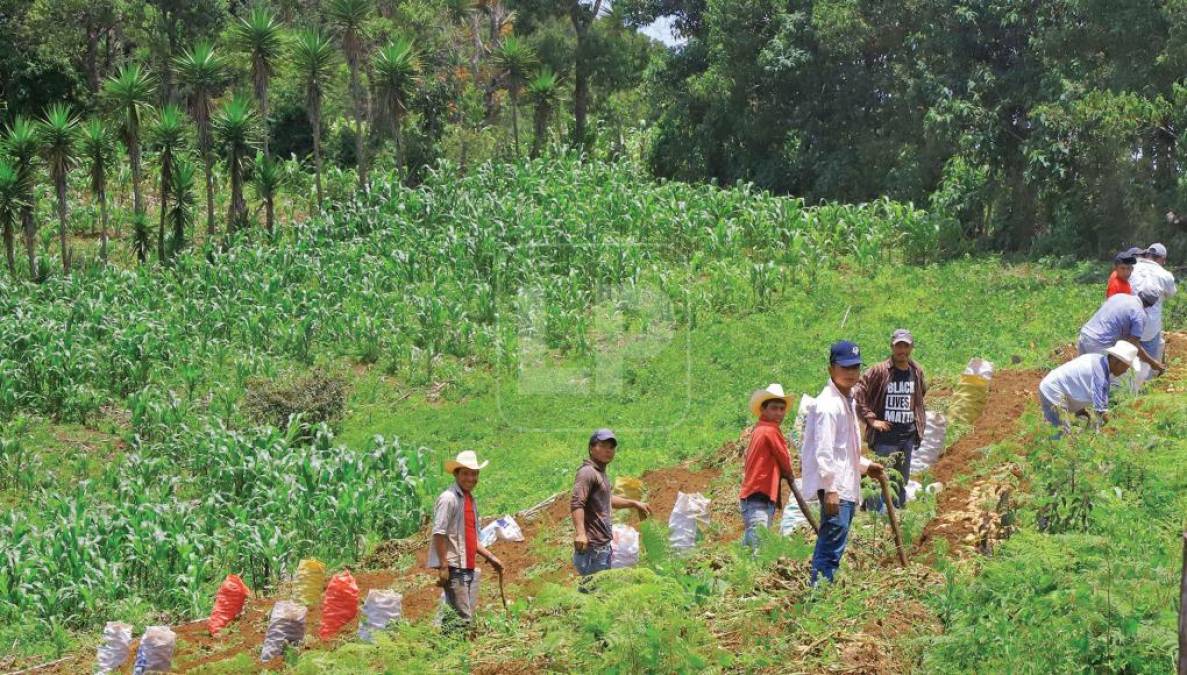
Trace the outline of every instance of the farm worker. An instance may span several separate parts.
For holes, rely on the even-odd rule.
[[[476,574],[476,556],[483,556],[498,573],[503,570],[503,563],[479,542],[478,535],[479,513],[472,493],[479,480],[479,472],[487,466],[488,462],[479,463],[475,452],[467,450],[445,463],[445,471],[453,475],[456,480],[437,499],[434,509],[432,533],[427,566],[438,570],[437,585],[443,588],[446,602],[464,626],[471,625],[478,596],[478,582]]]
[[[1164,267],[1167,257],[1167,249],[1162,243],[1154,243],[1139,256],[1130,279],[1130,283],[1136,293],[1147,291],[1157,294],[1158,300],[1146,309],[1147,321],[1141,335],[1141,347],[1157,360],[1162,360],[1164,344],[1162,332],[1163,326],[1163,301],[1176,293],[1177,289],[1174,275]]]
[[[926,419],[924,400],[927,388],[923,369],[912,359],[913,347],[913,336],[909,330],[899,328],[891,334],[891,357],[868,368],[855,387],[853,395],[858,413],[865,424],[865,438],[868,445],[884,464],[888,463],[900,475],[895,480],[896,493],[893,506],[900,509],[906,501],[905,485],[909,478],[909,470],[912,454],[922,440]],[[867,500],[867,510],[880,511],[884,508],[881,495]]]
[[[750,412],[759,418],[752,432],[744,458],[744,467],[740,497],[740,507],[745,529],[743,541],[754,550],[758,548],[758,528],[768,528],[776,508],[781,508],[781,478],[793,483],[794,477],[788,447],[780,426],[791,403],[791,398],[785,394],[781,384],[771,383],[767,388],[753,392],[749,404]]]
[[[1137,296],[1120,294],[1107,298],[1094,315],[1081,328],[1078,344],[1079,355],[1092,354],[1103,354],[1118,341],[1128,341],[1138,348],[1139,357],[1157,371],[1165,370],[1163,364],[1141,346],[1140,339],[1146,326],[1148,319],[1145,309],[1154,305],[1159,299],[1159,294],[1151,289],[1139,290]]]
[[[1102,422],[1106,421],[1110,391],[1110,376],[1118,377],[1136,364],[1139,357],[1137,346],[1127,341],[1120,341],[1107,349],[1105,354],[1086,354],[1079,356],[1049,372],[1041,381],[1039,387],[1039,398],[1042,411],[1047,422],[1060,429],[1060,435],[1070,429],[1070,418],[1091,408]]]
[[[815,491],[821,504],[820,528],[811,564],[811,581],[815,586],[821,574],[831,583],[846,546],[850,526],[860,494],[861,475],[878,478],[883,475],[883,466],[861,456],[861,436],[853,392],[861,374],[862,359],[857,345],[849,341],[839,341],[831,346],[829,360],[829,381],[816,399],[816,409],[809,423],[801,453],[801,463],[805,493]]]
[[[1134,294],[1129,280],[1137,260],[1136,249],[1131,248],[1117,254],[1114,258],[1114,267],[1108,281],[1106,292],[1106,298],[1119,294]]]
[[[641,518],[646,518],[652,511],[647,503],[613,495],[605,468],[616,456],[617,440],[613,430],[602,428],[593,432],[589,439],[588,457],[577,471],[571,496],[570,510],[574,528],[574,550],[573,563],[579,574],[584,577],[609,569],[611,565],[612,519],[611,515],[612,509],[632,508],[636,510]]]

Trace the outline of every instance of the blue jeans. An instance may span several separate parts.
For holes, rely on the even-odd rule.
[[[745,530],[743,542],[753,550],[757,549],[759,543],[758,532],[759,528],[769,528],[772,519],[775,511],[775,504],[765,494],[757,493],[740,500],[740,507]]]
[[[820,528],[811,563],[811,582],[814,587],[817,583],[818,574],[822,574],[831,584],[846,546],[851,523],[856,510],[856,503],[846,500],[840,500],[838,512],[835,516],[826,516],[824,491],[818,491],[821,507]]]
[[[585,577],[611,568],[612,543],[608,543],[596,547],[589,544],[584,551],[574,553],[573,560],[574,565],[580,575]]]
[[[892,469],[900,474],[900,478],[893,478],[888,471],[887,476],[895,493],[893,497],[893,504],[896,509],[901,509],[906,501],[906,484],[909,478],[912,455],[918,444],[918,438],[913,435],[899,443],[884,443],[876,442],[873,448],[875,454],[886,469]],[[865,500],[865,508],[869,511],[882,512],[884,508],[883,499],[880,493]]]

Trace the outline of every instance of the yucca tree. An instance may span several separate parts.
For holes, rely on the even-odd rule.
[[[529,73],[536,62],[535,52],[524,40],[512,35],[506,37],[494,53],[495,62],[504,77],[505,85],[511,100],[512,120],[514,144],[516,158],[520,157],[520,148],[518,124],[518,99]]]
[[[189,112],[198,130],[198,146],[203,162],[206,190],[207,236],[213,237],[215,232],[212,134],[211,129],[211,109],[213,100],[227,83],[227,65],[211,43],[203,40],[198,42],[175,59],[174,65],[179,81],[188,94]]]
[[[231,33],[232,40],[237,49],[247,53],[251,57],[253,90],[260,118],[264,126],[262,141],[264,154],[270,156],[269,147],[269,134],[267,127],[270,112],[268,93],[270,79],[284,48],[284,28],[274,12],[265,4],[260,3],[253,6],[245,16],[239,18],[233,27]]]
[[[298,33],[292,43],[291,61],[304,87],[306,96],[306,110],[312,128],[315,171],[315,182],[318,207],[323,208],[321,138],[321,106],[327,83],[335,64],[335,51],[332,42],[318,30],[308,30]]]
[[[270,237],[274,235],[275,221],[275,199],[284,180],[284,174],[283,169],[279,162],[262,153],[257,153],[252,166],[251,181],[257,196],[263,203],[265,216],[265,227]]]
[[[231,183],[231,199],[228,211],[227,232],[230,233],[244,228],[246,223],[246,207],[243,194],[245,165],[247,159],[258,144],[258,121],[249,97],[238,94],[226,101],[213,117],[213,126],[224,152]]]
[[[530,153],[532,159],[538,158],[543,148],[547,133],[547,128],[560,97],[559,77],[550,69],[545,66],[533,76],[527,83],[527,94],[534,106],[534,134],[533,143]]]
[[[50,105],[45,111],[39,130],[42,146],[42,151],[56,195],[56,207],[59,223],[59,235],[63,272],[69,272],[71,257],[67,239],[68,210],[67,197],[67,183],[69,172],[78,163],[77,140],[79,119],[66,104],[59,103]]]
[[[404,169],[402,130],[408,110],[408,104],[418,84],[421,66],[418,55],[411,40],[401,37],[397,37],[377,51],[372,64],[374,83],[377,91],[385,103],[396,148],[395,160],[398,171],[402,174]]]
[[[160,171],[159,184],[159,216],[157,246],[158,260],[163,263],[166,259],[166,223],[169,206],[170,191],[173,183],[172,175],[177,155],[186,145],[188,130],[187,120],[182,110],[174,104],[165,104],[158,112],[150,129],[150,138],[154,147],[158,150]]]
[[[9,272],[12,278],[16,279],[15,250],[15,229],[25,197],[26,188],[22,183],[22,176],[15,166],[4,158],[0,156],[0,229],[2,229],[6,260]]]
[[[37,233],[36,214],[36,192],[34,183],[39,155],[40,141],[35,123],[27,117],[17,116],[13,121],[3,142],[18,175],[18,183],[21,187],[20,216],[31,279],[40,279],[36,257],[36,237]]]
[[[172,235],[169,248],[171,257],[175,255],[185,247],[185,230],[193,225],[196,200],[196,182],[197,170],[195,164],[182,154],[175,159],[171,179],[170,189],[172,200],[168,213],[168,220],[172,228]]]
[[[108,221],[106,191],[107,177],[115,162],[115,142],[110,127],[100,118],[95,117],[88,120],[80,127],[80,154],[88,163],[92,196],[98,204],[100,217],[100,259],[106,263],[108,255]]]
[[[366,190],[368,186],[368,166],[366,141],[363,126],[367,108],[366,91],[363,87],[360,75],[367,47],[366,42],[365,25],[374,10],[372,0],[330,0],[324,11],[324,17],[337,34],[350,72],[349,86],[353,107],[356,141],[356,155],[360,188]]]
[[[156,87],[155,79],[137,63],[131,63],[120,67],[117,74],[104,83],[103,95],[120,119],[123,139],[128,155],[132,178],[134,213],[144,214],[141,184],[140,128],[142,116],[151,106]]]

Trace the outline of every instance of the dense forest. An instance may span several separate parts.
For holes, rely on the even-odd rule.
[[[546,153],[575,151],[610,156],[639,150],[656,177],[727,184],[740,181],[814,202],[864,202],[883,196],[928,208],[949,252],[1004,250],[1029,254],[1100,255],[1118,246],[1162,239],[1177,253],[1187,240],[1179,131],[1185,127],[1187,6],[1180,2],[852,0],[84,0],[0,0],[0,113],[4,151],[0,161],[0,209],[8,270],[43,279],[51,266],[69,270],[77,232],[97,232],[94,260],[107,260],[109,225],[128,242],[121,250],[141,261],[166,260],[189,241],[209,242],[238,230],[275,228],[281,201],[292,219],[327,206],[323,195],[369,197],[376,185],[415,184],[442,161],[463,171],[482,162],[522,162]],[[660,18],[672,22],[673,47],[652,40],[636,30]]]

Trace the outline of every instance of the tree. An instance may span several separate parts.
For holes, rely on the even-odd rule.
[[[189,50],[183,52],[174,62],[179,81],[188,93],[190,113],[197,127],[199,151],[203,160],[206,189],[207,237],[213,237],[215,233],[213,161],[211,126],[211,112],[212,102],[227,82],[227,65],[216,52],[212,43],[203,40],[198,42]]]
[[[77,162],[78,158],[76,144],[79,121],[67,104],[57,103],[50,106],[45,112],[40,128],[42,151],[55,189],[63,272],[69,272],[71,257],[67,241],[68,208],[67,203],[67,181],[69,172]]]
[[[16,273],[14,243],[14,231],[23,203],[26,188],[22,184],[22,176],[15,166],[0,156],[0,228],[2,228],[7,266],[11,277],[16,279]]]
[[[227,234],[243,229],[246,224],[246,207],[243,194],[245,163],[249,154],[258,144],[258,129],[257,118],[250,101],[247,97],[237,94],[224,103],[213,118],[213,126],[225,153],[225,157],[231,184],[231,198],[228,211]]]
[[[559,80],[554,72],[546,67],[536,73],[527,84],[527,90],[529,98],[534,105],[534,135],[530,156],[533,160],[539,157],[543,148],[547,133],[547,128],[560,96]]]
[[[277,62],[282,54],[284,42],[284,31],[283,26],[272,11],[265,4],[257,4],[252,7],[246,15],[238,19],[231,32],[232,39],[237,48],[249,54],[252,62],[252,74],[253,90],[259,114],[265,130],[262,140],[264,154],[270,157],[268,124],[269,120],[269,105],[268,94],[269,82]]]
[[[329,24],[337,31],[350,73],[350,91],[355,122],[356,157],[359,185],[364,191],[369,190],[367,149],[363,127],[367,107],[366,92],[361,83],[360,72],[366,50],[365,39],[365,23],[370,17],[373,8],[371,0],[330,0],[325,12]]]
[[[196,168],[193,162],[184,156],[179,156],[175,161],[171,178],[171,189],[172,203],[168,212],[168,220],[172,227],[172,236],[170,244],[171,255],[175,255],[185,247],[185,230],[194,224],[194,210],[196,202]]]
[[[577,38],[576,55],[574,71],[574,91],[573,100],[574,122],[573,137],[575,146],[584,147],[587,141],[587,119],[589,103],[589,86],[591,63],[589,44],[590,28],[601,12],[603,0],[594,0],[591,4],[581,0],[570,0],[569,14]]]
[[[143,216],[144,210],[141,188],[140,124],[142,115],[150,106],[156,84],[151,75],[138,64],[131,63],[120,67],[116,75],[105,82],[103,95],[119,116],[125,145],[128,154],[132,176],[134,212]]]
[[[528,44],[517,37],[513,35],[505,38],[494,54],[495,61],[502,73],[511,100],[512,122],[515,153],[516,158],[520,158],[520,149],[518,125],[518,98],[530,70],[536,62],[536,56],[534,50]]]
[[[261,153],[257,153],[252,166],[252,183],[258,197],[263,201],[265,216],[265,227],[270,237],[275,234],[275,198],[283,182],[284,174],[280,163]]]
[[[5,141],[5,146],[18,174],[18,184],[21,190],[20,211],[25,246],[31,278],[35,280],[40,278],[36,257],[36,194],[34,184],[40,141],[35,123],[23,116],[17,116],[9,128]]]
[[[304,86],[306,97],[306,110],[312,128],[316,192],[318,207],[322,209],[323,201],[322,177],[321,132],[321,106],[327,82],[335,62],[335,54],[332,42],[315,29],[299,32],[292,43],[292,62],[297,73]]]
[[[173,181],[172,176],[177,152],[183,148],[186,142],[187,130],[186,119],[180,108],[173,104],[165,104],[159,111],[150,132],[151,138],[159,153],[160,179],[159,186],[159,218],[157,244],[158,259],[164,264],[166,258],[166,224],[170,191]]]
[[[404,170],[404,158],[402,133],[410,99],[419,81],[420,62],[412,41],[402,37],[397,37],[377,51],[372,64],[376,89],[385,103],[396,148],[395,160],[397,170],[401,176]]]
[[[115,160],[115,143],[111,130],[101,118],[93,117],[83,124],[80,133],[80,144],[81,154],[89,164],[90,184],[93,197],[98,204],[100,216],[100,259],[106,263],[108,255],[108,219],[106,197],[107,176]]]

